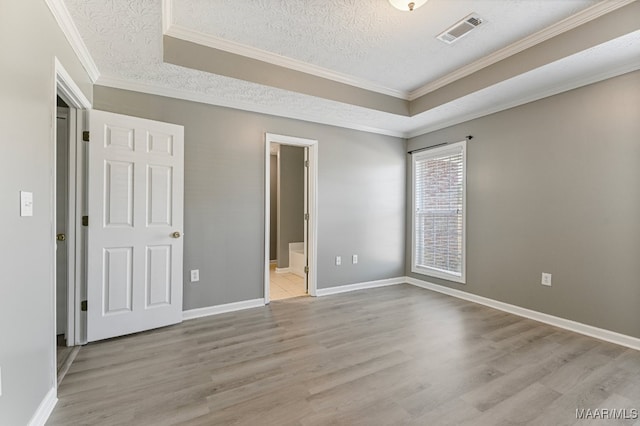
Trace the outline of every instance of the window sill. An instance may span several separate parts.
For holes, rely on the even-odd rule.
[[[466,284],[466,278],[464,273],[460,276],[436,270],[428,268],[420,267],[413,265],[410,272],[441,279],[454,282],[461,284]]]

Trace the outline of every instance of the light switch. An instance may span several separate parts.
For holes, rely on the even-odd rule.
[[[33,216],[33,192],[20,191],[20,215],[24,217],[27,216]]]

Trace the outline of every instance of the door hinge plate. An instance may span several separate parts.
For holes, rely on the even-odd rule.
[[[307,266],[304,267],[304,271],[307,275],[309,272],[309,267]]]
[[[82,216],[82,226],[88,226],[89,224],[89,220],[88,216]]]
[[[307,213],[304,214],[304,219],[308,221],[309,219],[309,214]]]
[[[88,309],[88,304],[86,300],[81,302],[81,311],[86,312]]]
[[[88,131],[83,131],[82,134],[82,140],[85,142],[89,142],[90,140],[90,132]]]
[[[309,162],[310,161],[306,160],[305,159],[304,166],[308,168],[309,166]]]

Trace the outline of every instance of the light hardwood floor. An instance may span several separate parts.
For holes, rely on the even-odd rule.
[[[81,350],[58,391],[59,401],[47,425],[328,425],[490,425],[531,424],[539,425],[640,424],[639,420],[596,422],[576,419],[576,408],[640,409],[640,352],[635,351],[478,305],[407,285],[401,285],[316,298],[306,297],[273,302],[269,306],[184,322],[179,325],[88,345]]]
[[[60,384],[73,362],[79,351],[80,347],[76,346],[66,346],[66,340],[64,339],[64,335],[57,335],[56,338],[57,345],[56,350],[57,378],[57,383]]]
[[[295,297],[307,296],[304,278],[292,273],[275,273],[276,265],[271,263],[270,268],[270,300],[280,300]]]

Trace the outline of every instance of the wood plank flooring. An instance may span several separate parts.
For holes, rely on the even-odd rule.
[[[60,384],[73,362],[79,351],[80,347],[78,346],[66,346],[66,341],[63,335],[57,335],[56,338],[57,342],[56,351],[57,377],[57,383]]]
[[[505,425],[640,424],[638,419],[589,421],[576,419],[577,408],[640,409],[640,352],[569,332],[479,305],[407,285],[401,285],[316,298],[297,298],[273,302],[267,307],[187,321],[183,324],[84,346],[58,390],[59,401],[47,425],[440,425]]]

